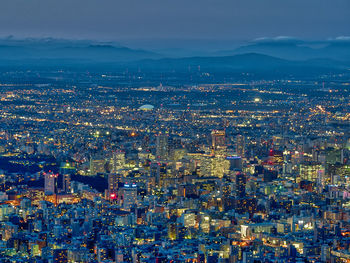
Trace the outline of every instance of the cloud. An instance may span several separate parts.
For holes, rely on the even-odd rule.
[[[331,38],[328,40],[333,41],[350,41],[350,36],[339,36],[335,38]]]
[[[291,41],[300,41],[299,39],[291,36],[277,36],[275,37],[260,37],[253,40],[253,42],[274,42]]]

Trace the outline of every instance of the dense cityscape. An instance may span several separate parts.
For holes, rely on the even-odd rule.
[[[91,0],[0,0],[0,263],[350,263],[350,0],[344,0]]]
[[[323,76],[316,79],[295,79],[255,80],[245,77],[238,81],[204,83],[208,73],[200,73],[201,82],[185,81],[165,76],[160,84],[152,77],[130,72],[112,73],[73,72],[68,70],[52,71],[1,71],[0,145],[1,190],[0,221],[0,262],[7,262],[285,262],[350,262],[350,83],[345,81],[349,75]]]

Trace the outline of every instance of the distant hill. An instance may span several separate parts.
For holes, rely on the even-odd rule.
[[[168,73],[173,74],[179,73],[190,74],[213,73],[226,75],[249,73],[258,74],[262,77],[269,76],[277,77],[282,76],[318,76],[322,74],[349,72],[350,64],[350,41],[332,41],[308,44],[302,41],[285,39],[277,41],[271,40],[258,41],[231,51],[222,51],[209,54],[205,56],[197,56],[178,58],[163,57],[157,53],[138,49],[131,49],[114,43],[104,42],[58,40],[50,39],[30,39],[24,40],[0,39],[0,65],[1,69],[18,68],[30,69],[34,68],[47,69],[64,68],[102,71],[107,70],[115,70],[156,74]]]
[[[153,52],[142,50],[131,49],[126,47],[120,46],[113,44],[93,43],[86,41],[67,41],[50,39],[34,40],[28,39],[30,40],[0,40],[0,60],[6,61],[17,60],[51,60],[55,59],[64,60],[81,60],[95,62],[123,62],[139,60],[141,59],[160,58],[161,56]]]
[[[274,40],[259,41],[253,42],[235,49],[231,50],[218,51],[213,54],[215,56],[222,56],[252,53],[256,53],[268,55],[291,60],[302,60],[324,58],[333,59],[343,61],[350,61],[350,41],[331,41],[309,42],[298,40],[287,40],[278,41]]]
[[[146,60],[140,61],[136,64],[142,69],[151,69],[156,70],[156,69],[168,71],[171,70],[186,71],[190,70],[194,71],[199,70],[205,71],[208,70],[210,71],[215,70],[234,70],[257,69],[265,68],[267,66],[271,68],[290,63],[286,60],[260,54],[250,53],[246,54],[231,56],[205,57],[172,58],[168,58],[155,60]]]
[[[244,72],[248,71],[255,72],[260,72],[271,71],[280,72],[284,71],[288,72],[310,70],[308,71],[317,70],[321,71],[328,70],[345,70],[349,67],[348,63],[338,61],[329,59],[319,59],[300,61],[293,61],[255,53],[249,53],[247,54],[243,54],[231,56],[207,57],[197,57],[170,59],[148,60],[140,61],[132,65],[136,66],[142,70],[149,71],[151,70],[174,71],[182,72],[187,71],[218,72]]]

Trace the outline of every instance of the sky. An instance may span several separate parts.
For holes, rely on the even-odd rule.
[[[171,47],[171,43],[186,43],[193,44],[200,41],[211,43],[230,41],[242,41],[265,37],[290,36],[306,39],[324,39],[342,36],[350,36],[350,0],[345,0],[0,0],[0,37],[5,37],[10,35],[21,38],[28,37],[47,37],[77,39],[109,40],[130,43],[143,43],[144,45],[161,42]]]

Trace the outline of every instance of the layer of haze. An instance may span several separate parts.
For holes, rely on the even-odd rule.
[[[122,0],[0,0],[0,37],[11,35],[18,37],[46,37],[82,39],[112,40],[131,44],[136,42],[146,45],[153,45],[158,42],[171,46],[173,42],[186,44],[201,40],[211,43],[238,40],[247,40],[261,37],[288,36],[311,39],[324,39],[350,35],[350,0],[344,0]]]

